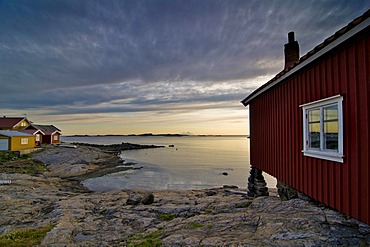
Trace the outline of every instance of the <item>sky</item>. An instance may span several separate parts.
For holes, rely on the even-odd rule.
[[[293,31],[300,45],[301,56],[369,9],[370,0],[321,0],[317,1],[279,0],[119,0],[62,0],[0,0],[0,115],[19,116],[26,114],[31,121],[41,124],[53,124],[62,129],[62,134],[130,134],[153,133],[222,134],[243,135],[248,134],[248,109],[239,102],[257,88],[268,81],[283,69],[283,51],[288,32]]]

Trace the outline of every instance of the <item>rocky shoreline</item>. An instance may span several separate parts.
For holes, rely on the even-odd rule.
[[[154,191],[150,194],[154,199],[147,204],[140,199],[149,196],[144,191],[132,191],[91,192],[79,184],[82,180],[129,168],[122,166],[116,167],[123,162],[114,154],[123,146],[112,147],[78,144],[77,148],[50,147],[38,153],[33,154],[29,160],[7,162],[1,165],[13,168],[12,173],[4,171],[0,174],[0,179],[12,180],[10,184],[0,185],[0,246],[5,246],[1,240],[11,235],[15,230],[48,229],[39,246],[329,246],[370,246],[370,226],[348,217],[317,203],[295,199],[288,201],[281,201],[277,196],[250,198],[241,189],[218,188],[207,190],[169,191]],[[40,162],[46,166],[47,170],[31,174],[22,174],[15,172],[15,168],[24,166],[31,162]],[[129,201],[134,198],[139,198],[135,204]]]
[[[79,148],[52,148],[40,153],[33,155],[33,158],[40,161],[44,164],[48,165],[49,173],[46,175],[53,176],[57,176],[63,178],[67,178],[70,180],[82,181],[91,178],[97,177],[116,172],[132,169],[132,163],[127,163],[118,156],[121,151],[128,150],[160,148],[164,146],[148,145],[143,145],[126,143],[107,145],[103,145],[83,143],[71,143]]]

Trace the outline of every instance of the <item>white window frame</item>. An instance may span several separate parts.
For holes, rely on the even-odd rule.
[[[21,145],[28,145],[28,138],[21,138]]]
[[[54,134],[56,135],[53,135],[53,139],[54,141],[58,141],[58,135]]]
[[[303,149],[302,151],[305,156],[313,157],[333,161],[343,163],[343,157],[344,159],[343,150],[343,144],[344,146],[343,138],[344,134],[343,129],[343,96],[339,95],[338,95],[312,102],[305,104],[299,106],[302,108],[303,116]],[[309,147],[309,141],[308,111],[315,109],[321,109],[326,106],[332,105],[337,103],[338,115],[338,151],[328,150],[323,149],[323,128],[321,127],[320,140],[320,149],[314,149]],[[321,125],[323,124],[323,117],[321,114],[320,119]]]

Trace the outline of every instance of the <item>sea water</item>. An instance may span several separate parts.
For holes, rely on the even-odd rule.
[[[135,163],[134,169],[126,171],[110,174],[97,178],[85,180],[82,184],[92,190],[99,191],[106,191],[120,189],[162,190],[167,189],[182,190],[191,189],[204,189],[218,187],[225,185],[235,185],[241,188],[246,188],[250,169],[249,140],[246,136],[95,136],[87,137],[63,137],[62,141],[69,142],[75,142],[97,144],[118,144],[123,142],[127,142],[139,144],[146,144],[163,145],[164,148],[132,150],[123,151],[120,155],[125,162],[131,162]],[[276,179],[266,174],[264,174],[268,187],[276,187]]]

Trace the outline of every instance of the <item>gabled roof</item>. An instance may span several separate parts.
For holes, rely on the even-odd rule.
[[[34,136],[32,135],[27,133],[19,132],[21,131],[5,130],[0,130],[0,135],[7,136],[7,137],[22,136]]]
[[[33,135],[38,134],[36,133],[41,133],[42,135],[46,135],[45,134],[42,130],[38,129],[33,129],[29,128],[31,129],[20,130],[19,132],[27,133]]]
[[[316,46],[313,50],[309,51],[306,55],[302,56],[298,62],[294,66],[287,70],[282,71],[269,81],[254,91],[245,98],[240,102],[246,107],[254,98],[280,83],[303,68],[323,55],[327,53],[345,42],[352,37],[370,27],[370,9],[361,16],[355,19],[347,25],[328,38],[324,40],[324,42]]]
[[[0,117],[0,128],[11,128],[15,126],[21,122],[21,121],[26,120],[29,122],[26,117],[9,117],[3,116],[5,117]]]
[[[50,135],[56,133],[60,133],[61,131],[61,130],[53,125],[43,125],[31,124],[30,126],[36,129],[41,130],[44,134],[45,135]],[[28,127],[27,129],[29,129]]]

